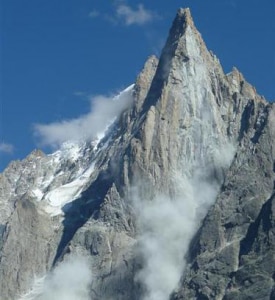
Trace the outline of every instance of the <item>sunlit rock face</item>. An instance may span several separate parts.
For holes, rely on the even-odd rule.
[[[98,132],[98,139],[66,142],[56,153],[48,155],[36,150],[23,161],[12,162],[0,176],[0,293],[3,300],[54,299],[54,282],[58,282],[58,298],[70,299],[69,294],[80,299],[122,300],[209,299],[274,299],[275,250],[274,225],[275,107],[263,99],[235,67],[230,74],[224,74],[218,59],[208,50],[194,24],[189,9],[179,9],[160,58],[149,57],[135,83],[120,94],[117,98],[129,99],[129,106],[114,120],[108,120],[104,133]],[[73,278],[82,270],[86,275],[81,283]]]

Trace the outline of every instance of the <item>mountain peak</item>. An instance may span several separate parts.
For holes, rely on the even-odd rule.
[[[212,61],[213,55],[211,55],[206,46],[202,38],[200,33],[195,25],[189,8],[180,8],[177,13],[170,31],[166,46],[174,45],[175,49],[175,58],[180,57],[186,62],[191,57],[195,58],[199,56],[206,62]]]
[[[157,70],[150,89],[147,99],[144,100],[143,111],[148,110],[150,106],[155,104],[158,100],[164,88],[169,82],[173,84],[181,84],[186,85],[182,82],[188,80],[182,75],[184,74],[188,77],[191,69],[195,70],[204,65],[206,69],[220,69],[220,65],[217,59],[208,50],[200,34],[194,24],[189,8],[180,8],[177,13],[169,32],[167,40],[161,54]]]
[[[193,21],[190,10],[189,8],[180,8],[177,13],[170,30],[166,45],[166,46],[170,44],[177,44],[186,33],[187,28],[191,27],[191,30],[197,33],[198,33]]]
[[[190,9],[188,8],[179,8],[179,9],[176,16],[175,20],[183,20],[186,25],[194,26],[194,24]]]

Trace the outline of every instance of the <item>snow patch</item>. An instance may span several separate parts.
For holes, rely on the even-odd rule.
[[[78,198],[79,198],[89,179],[91,174],[94,170],[94,164],[92,164],[90,168],[76,179],[68,183],[50,191],[46,194],[43,200],[45,203],[45,211],[52,216],[56,216],[62,214],[63,214],[62,208],[66,205]]]

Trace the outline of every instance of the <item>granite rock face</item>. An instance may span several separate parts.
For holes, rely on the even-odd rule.
[[[101,141],[67,142],[59,151],[48,156],[36,150],[21,162],[12,162],[0,176],[0,292],[2,300],[33,299],[43,299],[35,281],[60,265],[68,257],[83,255],[88,258],[88,266],[93,275],[89,289],[90,299],[116,300],[137,299],[157,300],[172,299],[275,299],[275,196],[274,192],[275,166],[275,107],[258,94],[237,69],[225,75],[218,59],[208,50],[194,24],[189,9],[180,9],[171,28],[166,44],[159,59],[153,56],[148,59],[134,86],[124,91],[133,101],[132,107],[125,110],[108,129]]]

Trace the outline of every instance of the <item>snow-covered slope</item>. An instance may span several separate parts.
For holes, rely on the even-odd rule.
[[[62,214],[62,209],[65,205],[79,197],[83,189],[85,189],[94,170],[94,166],[100,152],[111,142],[114,128],[116,125],[117,116],[110,119],[106,119],[96,135],[95,139],[88,141],[82,139],[69,141],[62,143],[59,150],[47,156],[37,149],[32,153],[22,162],[17,161],[11,163],[1,176],[6,186],[0,199],[1,206],[2,208],[0,222],[4,224],[7,217],[11,214],[17,198],[22,197],[26,192],[40,203],[44,210],[52,215]],[[114,103],[124,102],[122,107],[132,105],[131,93],[132,94],[134,85],[131,85],[113,98]],[[128,101],[128,105],[124,104]]]

